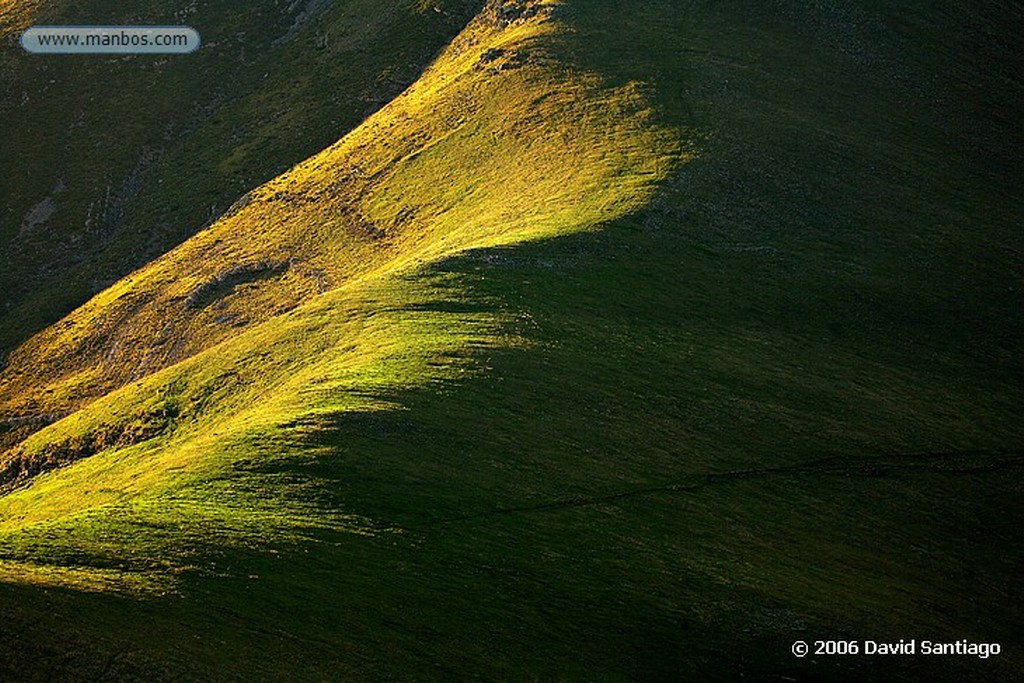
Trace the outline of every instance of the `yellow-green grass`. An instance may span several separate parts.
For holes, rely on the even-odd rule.
[[[264,498],[228,483],[213,498],[203,483],[227,473],[241,460],[304,453],[284,427],[327,413],[385,409],[366,396],[423,385],[474,369],[467,348],[511,343],[499,331],[511,321],[498,310],[469,314],[429,309],[441,287],[453,301],[465,297],[458,282],[439,283],[421,273],[424,265],[463,251],[588,230],[643,207],[661,180],[688,155],[682,132],[660,126],[636,86],[604,87],[596,74],[564,72],[545,43],[565,28],[544,13],[503,28],[481,17],[437,59],[417,84],[338,143],[252,192],[250,202],[165,256],[123,280],[14,352],[4,373],[5,410],[10,414],[73,413],[26,439],[4,457],[30,462],[65,447],[68,460],[90,456],[2,498],[2,528],[10,534],[67,519],[102,509],[114,517],[136,514],[137,501],[200,496],[204,504],[160,512],[187,526],[217,514],[234,533],[317,523],[288,505],[287,495]],[[227,270],[248,264],[291,262],[286,271],[227,290],[209,306],[188,306],[189,295]],[[260,456],[250,452],[258,436],[275,445]],[[484,50],[505,50],[494,63],[480,60]],[[71,543],[86,553],[89,543],[73,535]],[[118,542],[95,550],[117,555]],[[136,542],[126,535],[123,549]]]
[[[197,316],[197,353],[88,404],[79,417],[42,431],[25,445],[44,450],[43,440],[126,441],[4,497],[26,520],[9,522],[1,547],[21,582],[0,584],[7,635],[0,640],[0,677],[105,678],[145,679],[302,680],[889,680],[1016,681],[1024,664],[1014,650],[994,659],[794,659],[789,649],[796,638],[1015,640],[1018,622],[1022,386],[1014,359],[1022,338],[1016,313],[1020,204],[984,126],[1013,142],[1020,133],[989,115],[1018,90],[960,96],[944,60],[962,66],[964,51],[947,47],[1007,32],[1014,23],[956,9],[956,3],[648,3],[566,2],[535,43],[557,85],[601,78],[563,106],[587,113],[589,99],[641,98],[675,150],[700,128],[699,154],[650,192],[660,175],[596,174],[622,197],[605,214],[597,203],[565,209],[559,188],[549,197],[570,223],[548,224],[541,209],[519,221],[444,223],[462,202],[489,212],[473,188],[494,172],[469,132],[495,128],[472,103],[493,96],[486,86],[463,98],[467,126],[425,124],[393,126],[428,131],[415,145],[365,138],[381,175],[345,180],[353,224],[392,247],[370,265],[331,263],[334,289],[218,342]],[[255,314],[256,286],[303,299],[301,261],[281,275],[237,283],[238,310]],[[459,171],[436,199],[414,170]],[[589,170],[556,164],[570,195]],[[993,62],[977,56],[972,82],[994,78]],[[460,94],[457,81],[435,84],[431,98]],[[564,120],[551,107],[525,131]],[[324,239],[340,256],[358,238]],[[987,115],[966,121],[951,115],[969,105]],[[291,215],[283,203],[250,211]],[[510,68],[494,83],[518,85]],[[513,243],[492,245],[506,226]]]
[[[679,133],[649,125],[651,111],[633,87],[602,91],[595,75],[569,77],[547,65],[542,37],[558,30],[556,22],[534,20],[498,32],[479,23],[459,38],[415,86],[334,146],[251,193],[251,202],[172,252],[111,287],[71,315],[13,352],[3,379],[4,409],[10,415],[51,413],[81,406],[127,381],[174,363],[315,296],[319,291],[359,275],[408,268],[466,248],[489,246],[584,229],[637,209],[674,164],[684,158]],[[197,309],[185,304],[189,295],[233,268],[292,262],[285,274],[233,290],[212,305]],[[507,71],[480,63],[481,52],[493,48],[516,49],[529,63]]]
[[[36,331],[53,323],[125,275],[186,240],[224,212],[241,195],[336,141],[405,88],[479,9],[477,1],[439,0],[426,7],[411,0],[348,0],[313,5],[260,0],[243,3],[220,0],[192,4],[161,0],[134,2],[48,0],[42,3],[9,2],[8,17],[18,15],[18,26],[30,22],[53,25],[190,24],[203,35],[203,49],[186,56],[41,56],[24,53],[13,34],[0,45],[0,66],[5,86],[0,92],[1,128],[19,133],[0,137],[0,157],[23,169],[0,178],[0,247],[6,259],[0,274],[0,352],[5,354]],[[50,207],[33,215],[36,206]]]

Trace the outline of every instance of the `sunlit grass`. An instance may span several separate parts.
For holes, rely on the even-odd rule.
[[[976,82],[999,70],[973,69],[951,45],[1003,30],[935,3],[767,4],[585,1],[501,30],[483,22],[470,26],[413,88],[343,139],[262,187],[203,234],[112,287],[25,347],[5,375],[4,398],[12,411],[82,409],[23,441],[24,456],[84,456],[0,498],[0,594],[11,636],[0,644],[0,669],[109,680],[111,652],[148,653],[180,679],[271,680],[522,680],[1020,680],[1021,659],[795,661],[792,640],[818,634],[852,639],[928,631],[929,637],[995,639],[1016,633],[1019,566],[1020,385],[1016,195],[979,130],[1015,134],[996,120],[958,118],[946,71],[924,62],[943,53]],[[142,663],[125,678],[158,679]],[[988,106],[976,92],[962,104]]]
[[[29,458],[60,445],[85,458],[0,499],[0,528],[8,533],[8,551],[39,526],[67,522],[48,540],[52,553],[65,542],[100,564],[136,548],[157,559],[168,550],[147,540],[148,527],[135,524],[140,504],[186,536],[193,527],[201,543],[217,543],[205,530],[214,516],[228,536],[249,537],[255,528],[267,539],[309,526],[348,527],[344,511],[303,509],[303,491],[290,492],[288,481],[265,486],[237,463],[317,457],[301,440],[321,416],[396,409],[374,397],[483,371],[468,349],[520,344],[502,331],[513,321],[489,301],[476,301],[457,277],[426,276],[424,267],[456,253],[589,230],[641,208],[670,171],[690,155],[681,132],[656,125],[649,105],[634,86],[607,87],[596,74],[564,72],[545,43],[565,28],[543,16],[500,30],[482,21],[472,24],[412,88],[335,145],[252,192],[250,203],[151,265],[118,283],[15,352],[5,379],[8,410],[51,412],[71,408],[79,411],[30,437],[17,448],[18,457]],[[212,278],[241,264],[293,262],[284,275],[235,286],[211,306],[188,308],[182,302]],[[112,541],[99,542],[77,518],[90,510],[110,521]],[[481,60],[483,50],[499,48],[523,60],[503,69]],[[478,313],[459,312],[458,304],[476,306]]]
[[[40,4],[39,0],[0,0],[0,37],[6,36],[11,33],[22,30],[30,26]]]

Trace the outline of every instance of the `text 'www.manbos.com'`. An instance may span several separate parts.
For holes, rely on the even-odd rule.
[[[200,36],[195,29],[185,26],[36,26],[28,29],[22,34],[20,43],[27,52],[38,54],[183,54],[195,51],[200,46]]]

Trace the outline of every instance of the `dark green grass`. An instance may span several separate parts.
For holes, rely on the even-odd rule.
[[[48,603],[57,614],[78,613],[89,635],[67,657],[93,661],[99,652],[118,652],[119,665],[187,672],[198,678],[420,678],[663,680],[781,680],[781,676],[843,680],[1012,680],[1022,663],[1012,647],[1018,633],[1012,596],[1019,593],[1020,458],[1012,431],[970,430],[939,412],[938,403],[968,422],[1000,415],[974,395],[1007,395],[1017,389],[988,377],[966,390],[893,362],[863,358],[834,340],[823,351],[783,330],[766,336],[718,330],[692,315],[693,338],[666,333],[665,321],[699,306],[699,296],[657,296],[648,288],[624,286],[644,279],[616,257],[628,250],[666,279],[674,262],[659,257],[678,236],[653,237],[634,220],[595,235],[500,252],[505,267],[495,266],[494,253],[477,253],[442,266],[476,281],[476,293],[515,292],[514,305],[534,315],[528,328],[537,348],[491,354],[489,379],[390,397],[405,411],[343,416],[309,446],[332,451],[306,464],[256,469],[268,481],[316,484],[315,505],[355,510],[396,529],[373,538],[313,533],[303,542],[255,550],[201,551],[180,595],[142,601],[5,588],[25,609]],[[792,640],[818,637],[1000,640],[1007,652],[1000,660],[818,660],[796,663],[787,652]],[[808,371],[798,382],[787,367],[799,363]]]
[[[466,312],[501,301],[530,347],[476,352],[489,372],[473,379],[386,397],[402,410],[341,415],[305,439],[316,459],[253,467],[253,481],[285,482],[311,505],[363,514],[384,530],[368,537],[312,531],[288,544],[214,550],[197,538],[179,595],[140,599],[2,586],[4,664],[10,677],[243,679],[748,680],[1013,681],[1024,671],[1020,648],[1022,425],[1019,198],[1011,192],[1013,159],[993,142],[1018,145],[1020,135],[1002,113],[1021,85],[1010,78],[1001,92],[966,85],[991,76],[1003,53],[959,61],[941,47],[1008,40],[1017,5],[978,4],[977,11],[921,8],[899,15],[865,2],[856,21],[826,3],[779,13],[776,7],[663,3],[632,14],[624,2],[571,5],[583,39],[564,48],[619,83],[638,77],[630,65],[658,63],[653,91],[666,118],[710,131],[699,160],[685,167],[647,210],[596,233],[465,255],[437,265],[459,285],[438,294],[438,306]],[[791,658],[791,642],[821,638],[1001,641],[999,659]],[[598,35],[608,42],[608,52],[581,49]]]

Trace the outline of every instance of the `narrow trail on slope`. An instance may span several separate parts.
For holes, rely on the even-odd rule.
[[[815,475],[856,477],[880,477],[900,473],[975,474],[989,473],[1024,466],[1024,451],[952,451],[944,452],[897,454],[858,459],[852,456],[831,456],[794,465],[719,472],[693,476],[688,480],[662,485],[639,488],[599,496],[568,498],[532,505],[503,508],[486,512],[444,519],[436,522],[443,525],[511,514],[545,512],[604,504],[637,497],[662,493],[685,493],[696,492],[714,484],[725,484],[741,480],[781,475]],[[983,458],[989,461],[982,463],[956,463],[956,459]],[[893,462],[892,459],[910,460],[913,462]]]

